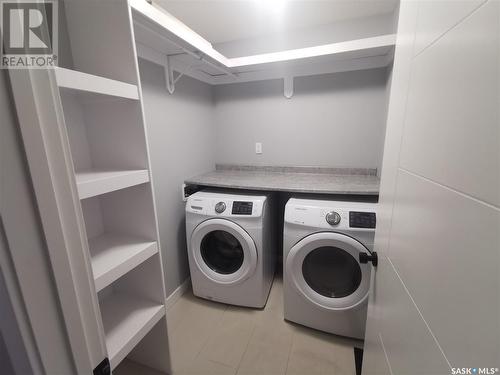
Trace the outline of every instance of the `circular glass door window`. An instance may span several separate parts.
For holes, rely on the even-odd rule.
[[[303,276],[308,285],[316,292],[323,296],[330,298],[340,298],[348,296],[355,292],[361,283],[362,276],[361,269],[356,259],[349,253],[337,247],[327,246],[323,246],[313,250],[303,259],[302,270]]]
[[[221,274],[231,274],[237,271],[242,266],[244,258],[244,252],[242,246],[236,237],[226,231],[220,230],[215,230],[206,234],[200,244],[200,251],[204,262],[214,271]]]

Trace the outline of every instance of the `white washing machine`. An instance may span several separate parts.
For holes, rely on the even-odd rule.
[[[285,319],[313,328],[339,335],[360,339],[364,338],[371,268],[370,264],[360,262],[360,254],[371,261],[373,247],[376,218],[376,203],[359,203],[332,201],[296,199],[292,198],[287,203],[285,209],[284,236],[284,311]]]
[[[196,296],[212,300],[236,305],[261,308],[265,306],[272,282],[275,268],[275,251],[273,236],[273,221],[269,195],[229,194],[201,191],[189,196],[186,206],[186,228],[189,262],[193,291]]]

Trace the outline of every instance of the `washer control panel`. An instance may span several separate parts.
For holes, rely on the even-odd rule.
[[[376,214],[373,212],[365,212],[349,211],[349,226],[352,228],[367,228],[372,229],[376,227]]]
[[[232,214],[235,215],[252,215],[253,202],[245,201],[233,201],[232,210]]]
[[[247,195],[231,194],[203,191],[198,191],[188,197],[186,204],[186,212],[209,217],[215,216],[222,218],[240,217],[246,219],[262,217],[266,206],[268,197],[264,195]]]

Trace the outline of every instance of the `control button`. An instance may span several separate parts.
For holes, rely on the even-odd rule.
[[[219,214],[224,212],[226,208],[226,204],[223,202],[219,202],[215,205],[215,209],[216,213],[220,213]]]
[[[331,225],[337,225],[340,223],[341,219],[340,215],[336,212],[334,211],[330,211],[332,212],[327,213],[325,218],[326,218],[327,223]]]

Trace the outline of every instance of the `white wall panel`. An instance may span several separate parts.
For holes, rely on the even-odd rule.
[[[492,204],[500,206],[500,126],[499,113],[500,109],[499,82],[499,40],[500,36],[499,23],[498,1],[490,1],[436,42],[415,59],[402,147],[401,164],[404,168],[456,189]]]
[[[388,261],[384,261],[381,265],[382,272],[378,272],[381,276],[378,281],[383,292],[380,296],[379,302],[382,307],[383,320],[379,323],[379,327],[393,374],[397,375],[450,374],[450,368],[429,331],[391,265]],[[371,374],[368,369],[362,373]]]
[[[453,367],[470,368],[499,367],[500,323],[499,269],[500,249],[500,116],[500,62],[500,4],[497,0],[483,1],[422,1],[402,0],[394,67],[382,172],[380,205],[375,246],[381,257],[381,263],[375,273],[368,314],[369,318],[363,374],[377,374],[387,358],[393,374],[450,374]],[[380,337],[385,345],[386,353],[381,353],[381,348]]]
[[[397,270],[452,364],[456,367],[481,366],[494,364],[500,351],[499,298],[498,294],[499,280],[500,210],[493,208],[411,174],[401,171],[398,178],[398,188],[393,219],[393,228],[389,255]],[[467,339],[458,340],[459,336]]]
[[[419,13],[415,43],[415,54],[422,52],[422,50],[448,31],[477,7],[487,0],[433,0],[431,1],[421,1],[419,5]]]

